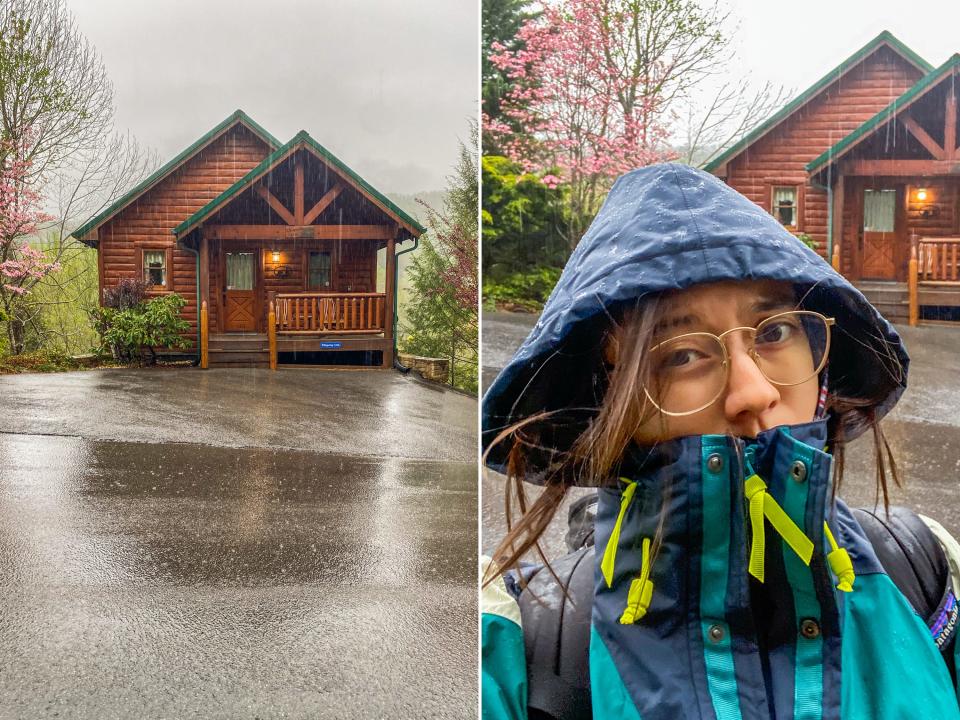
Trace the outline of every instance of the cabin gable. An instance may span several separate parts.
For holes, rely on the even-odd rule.
[[[155,287],[154,292],[176,291],[188,301],[182,315],[191,324],[191,336],[195,336],[197,317],[196,292],[196,253],[177,246],[173,228],[256,166],[272,150],[265,141],[242,124],[236,124],[212,142],[199,150],[96,228],[100,275],[100,290],[116,285],[123,278],[144,276],[144,253],[163,252],[166,287]]]
[[[823,188],[809,181],[806,165],[826,149],[874,115],[916,83],[923,73],[916,65],[884,42],[796,108],[773,129],[742,150],[725,164],[727,183],[768,211],[777,214],[776,201],[781,192],[792,193],[795,221],[789,230],[809,235],[823,255],[827,250],[828,219],[827,196]]]

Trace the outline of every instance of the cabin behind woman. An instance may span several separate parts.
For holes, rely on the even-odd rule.
[[[201,346],[208,349],[209,365],[267,366],[271,360],[271,341],[281,362],[294,359],[322,364],[357,364],[390,367],[394,362],[397,246],[419,237],[426,229],[303,131],[284,145],[239,109],[104,211],[74,231],[74,237],[98,249],[100,293],[127,277],[145,278],[151,295],[176,292],[187,300],[183,313],[199,357]],[[386,274],[378,284],[377,255],[384,249]]]
[[[808,239],[892,321],[944,318],[960,319],[960,111],[957,97],[960,84],[960,53],[935,68],[885,30],[827,73],[822,78],[705,167],[773,214],[790,230]]]

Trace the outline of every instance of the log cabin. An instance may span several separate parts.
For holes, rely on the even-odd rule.
[[[187,300],[183,315],[190,325],[189,339],[202,366],[273,366],[285,360],[337,365],[354,364],[389,367],[394,363],[397,255],[413,249],[425,228],[302,130],[284,145],[239,109],[107,208],[75,230],[73,237],[97,249],[100,293],[127,277],[145,278],[151,295],[176,292]],[[385,275],[378,288],[378,252],[385,251]],[[410,241],[414,244],[398,252],[399,246]]]
[[[935,68],[885,30],[834,68],[804,92],[704,166],[775,216],[792,232],[809,237],[836,269],[854,283],[890,321],[916,324],[920,319],[960,318],[960,149],[958,145],[958,84],[960,53]]]

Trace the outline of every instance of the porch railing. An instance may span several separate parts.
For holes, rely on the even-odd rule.
[[[308,333],[366,333],[383,332],[385,328],[386,295],[382,293],[291,293],[275,295],[276,332],[285,334]]]
[[[908,270],[909,325],[917,325],[919,321],[919,283],[943,286],[956,286],[960,284],[960,237],[939,237],[935,238],[914,236],[911,240],[911,251]]]
[[[918,238],[916,242],[919,280],[924,281],[960,281],[960,267],[957,262],[960,257],[960,237],[943,237],[941,238]]]

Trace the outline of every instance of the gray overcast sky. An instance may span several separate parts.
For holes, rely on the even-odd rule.
[[[936,68],[960,49],[960,4],[955,0],[928,0],[909,2],[882,0],[806,0],[802,3],[776,2],[769,0],[726,0],[739,23],[734,42],[740,56],[738,66],[731,68],[733,75],[740,76],[749,72],[760,82],[768,80],[794,90],[796,94],[804,90],[883,30],[888,30]]]
[[[478,114],[478,0],[354,0],[350,1],[240,0],[66,0],[82,33],[96,46],[115,85],[118,127],[132,132],[141,143],[158,151],[165,162],[239,107],[284,143],[302,128],[383,192],[404,193],[441,189],[457,158],[458,139],[467,137],[468,119]]]

